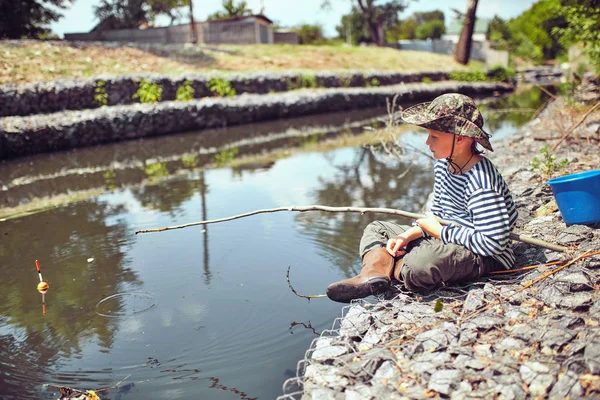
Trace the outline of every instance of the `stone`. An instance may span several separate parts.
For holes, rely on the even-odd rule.
[[[485,367],[482,362],[475,358],[464,355],[460,354],[462,355],[458,355],[453,363],[453,365],[456,369],[465,370],[468,368],[475,370],[481,370]]]
[[[546,396],[555,381],[555,377],[550,372],[550,368],[542,363],[536,362],[526,362],[520,367],[519,371],[521,378],[529,387],[530,393],[534,396]]]
[[[447,347],[450,343],[450,341],[454,336],[447,332],[442,329],[434,329],[427,331],[420,334],[415,337],[415,346],[414,353],[423,352],[432,352],[438,350],[438,349]]]
[[[507,337],[500,342],[495,345],[494,348],[497,352],[509,351],[514,350],[520,350],[526,346],[526,342],[522,340],[511,337]]]
[[[577,310],[588,307],[592,305],[592,295],[584,292],[574,293],[567,295],[555,285],[548,285],[542,289],[539,293],[540,298],[548,305],[552,307],[558,307],[573,310]]]
[[[584,395],[582,386],[579,382],[577,374],[571,371],[567,371],[567,372],[563,374],[559,374],[558,381],[554,385],[548,396],[549,400],[561,400],[567,398],[578,398]]]
[[[484,294],[483,290],[479,289],[471,290],[464,301],[463,308],[464,315],[467,315],[473,312],[483,306],[484,304],[483,300]]]
[[[557,239],[559,243],[565,245],[572,244],[576,244],[593,237],[592,228],[584,225],[570,225],[567,229],[563,230],[558,234]]]
[[[576,335],[574,332],[561,329],[550,329],[542,334],[541,339],[542,345],[547,346],[551,348],[561,348],[572,340]]]
[[[340,400],[345,399],[344,394],[332,389],[321,387],[316,387],[310,390],[310,395],[305,395],[301,397],[304,400],[312,399],[310,400]]]
[[[594,289],[594,286],[588,274],[582,271],[575,271],[563,270],[558,273],[555,277],[555,281],[558,282],[567,284],[570,292],[590,291]]]
[[[478,331],[475,329],[463,329],[460,333],[458,344],[462,346],[469,344],[472,344],[476,342],[478,335]]]
[[[339,331],[339,335],[343,337],[345,336],[350,337],[358,337],[363,335],[369,328],[372,321],[372,315],[360,305],[353,305],[343,319]]]
[[[558,211],[558,207],[557,202],[553,200],[549,202],[540,207],[535,211],[535,215],[538,217],[549,215],[557,211]]]
[[[586,344],[584,352],[584,356],[585,362],[589,370],[593,374],[600,374],[600,329],[596,329],[593,331],[588,333],[588,338],[586,338]]]
[[[441,394],[445,395],[449,395],[452,390],[457,388],[461,379],[462,381],[463,374],[461,371],[453,369],[445,369],[441,370],[438,370],[432,373],[428,386],[428,389],[433,390]]]
[[[328,346],[324,347],[318,348],[312,353],[311,359],[321,362],[332,359],[339,356],[347,353],[348,349],[343,346]]]
[[[397,375],[397,370],[395,364],[395,362],[391,361],[384,361],[374,374],[373,378],[377,380],[387,380],[391,379]]]
[[[471,329],[488,330],[495,327],[504,325],[505,323],[504,319],[499,317],[489,316],[482,315],[474,318],[462,324],[463,329]]]
[[[342,377],[340,368],[324,365],[316,364],[312,364],[306,367],[304,379],[322,387],[327,387],[335,389],[340,389],[349,384],[349,379],[343,376]]]

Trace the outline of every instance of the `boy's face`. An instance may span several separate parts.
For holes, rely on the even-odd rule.
[[[456,139],[454,134],[437,131],[431,129],[427,129],[428,133],[428,137],[426,143],[433,155],[436,160],[446,158],[451,155],[452,147],[452,142]]]

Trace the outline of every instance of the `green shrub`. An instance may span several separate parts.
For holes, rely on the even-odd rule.
[[[108,104],[108,95],[105,86],[105,81],[101,80],[99,82],[98,80],[94,93],[94,103],[98,105],[99,106],[104,106]]]
[[[557,162],[555,157],[550,153],[550,147],[547,143],[540,151],[542,158],[534,157],[531,163],[532,167],[541,171],[544,175],[549,176],[565,168],[569,164],[568,160],[564,159],[559,162]]]
[[[192,81],[186,80],[177,88],[176,95],[176,100],[179,101],[189,101],[193,99],[194,97],[195,90],[192,85]]]
[[[489,79],[500,82],[508,82],[513,80],[515,76],[515,71],[511,68],[506,68],[502,66],[498,65],[491,68],[488,74]]]
[[[488,77],[486,73],[482,71],[477,71],[453,71],[449,73],[449,77],[451,80],[462,81],[472,82],[483,81],[487,81]]]
[[[375,87],[379,86],[380,83],[378,79],[377,78],[373,78],[367,81],[365,86],[368,87]]]
[[[427,77],[423,77],[422,79],[422,83],[424,83],[429,84],[433,82],[431,78]]]
[[[226,165],[232,161],[238,153],[239,149],[237,148],[232,148],[230,149],[226,149],[222,151],[214,156],[213,161],[216,165],[218,167],[222,167]]]
[[[198,159],[197,155],[193,154],[183,154],[181,158],[182,163],[185,168],[192,169],[197,167],[198,163]]]
[[[300,79],[300,87],[305,88],[315,88],[318,86],[317,83],[316,76],[314,75],[302,75]]]
[[[142,168],[145,173],[150,180],[155,180],[169,175],[169,172],[167,168],[166,163],[162,162],[156,162],[154,163],[145,164]]]
[[[339,82],[341,87],[350,87],[352,82],[352,75],[347,75],[343,76],[340,76],[339,78]]]
[[[139,99],[140,103],[151,103],[160,102],[162,98],[162,92],[163,90],[161,86],[150,81],[146,79],[141,79],[139,88],[137,92],[131,97],[134,99]]]
[[[214,95],[222,97],[228,97],[237,95],[235,89],[231,87],[230,81],[223,79],[218,78],[214,78],[209,81],[209,89]]]

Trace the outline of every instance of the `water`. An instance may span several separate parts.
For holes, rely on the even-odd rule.
[[[296,365],[318,333],[331,327],[333,319],[340,315],[342,305],[323,299],[308,301],[293,294],[285,277],[290,266],[290,281],[298,292],[308,295],[323,294],[328,283],[359,273],[358,244],[363,227],[378,216],[343,213],[268,213],[222,223],[157,233],[134,234],[138,230],[230,216],[258,209],[309,204],[395,208],[418,212],[429,194],[432,182],[428,159],[408,153],[401,159],[389,157],[381,148],[372,150],[359,146],[315,146],[313,151],[287,153],[234,168],[202,168],[218,154],[226,159],[233,141],[240,154],[248,155],[323,140],[343,132],[351,136],[374,122],[384,109],[321,116],[110,145],[66,153],[38,156],[0,164],[0,219],[0,399],[58,398],[58,390],[43,383],[82,389],[97,389],[120,385],[98,393],[102,399],[274,398],[281,394],[282,382],[295,375]],[[505,112],[491,127],[497,135],[509,135],[526,117]],[[528,92],[487,103],[486,109],[505,108],[521,97],[533,98],[527,108],[537,107],[544,99]],[[43,278],[51,287],[44,297],[36,291],[38,279],[34,261],[41,262]],[[423,134],[409,129],[402,138],[422,147]],[[253,142],[239,142],[250,135]]]

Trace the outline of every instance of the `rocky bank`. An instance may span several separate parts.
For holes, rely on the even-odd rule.
[[[516,242],[517,267],[538,266],[526,271],[490,276],[464,286],[447,286],[427,295],[416,295],[398,286],[377,301],[360,301],[345,307],[333,327],[314,340],[298,368],[298,377],[285,382],[281,399],[411,399],[444,398],[459,399],[600,398],[600,255],[584,258],[518,293],[520,289],[562,264],[544,265],[551,262],[571,259],[589,250],[600,251],[600,226],[565,225],[556,206],[544,172],[531,166],[532,158],[544,159],[539,150],[547,143],[552,145],[583,113],[573,116],[563,99],[558,99],[517,133],[501,142],[492,142],[496,150],[490,157],[503,173],[513,193],[520,215],[516,229],[519,233],[570,247],[569,253],[561,253]],[[557,148],[554,165],[566,158],[570,164],[553,175],[557,176],[600,168],[600,111],[596,111]],[[499,304],[477,314],[478,310],[495,303]]]

